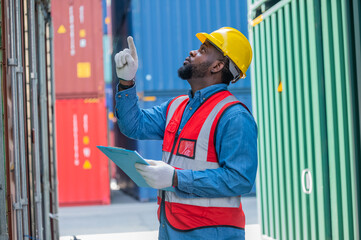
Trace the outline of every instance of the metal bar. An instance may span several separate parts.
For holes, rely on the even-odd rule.
[[[250,19],[249,21],[251,26],[255,26],[261,22],[265,19],[270,16],[275,12],[282,8],[287,4],[291,2],[293,0],[282,0],[270,8],[262,14],[260,15],[254,19]]]
[[[13,142],[14,146],[19,146],[19,139],[18,112],[18,95],[17,76],[15,63],[16,51],[16,38],[15,40],[16,32],[13,26],[16,26],[16,20],[14,15],[15,9],[13,0],[9,0],[9,23],[10,47],[9,56],[11,85],[12,87],[12,113],[13,135]],[[14,149],[14,163],[15,185],[15,202],[13,206],[15,210],[16,214],[16,227],[17,237],[21,238],[23,235],[22,212],[22,208],[16,208],[16,204],[21,204],[21,192],[20,169],[20,158],[18,149]]]
[[[359,160],[361,157],[361,68],[359,67],[361,64],[361,3],[357,0],[347,1],[347,12],[349,17],[353,17],[353,19],[348,19],[348,41],[349,45],[348,50],[350,61],[348,65],[349,72],[350,90],[352,98],[353,121],[354,131],[352,131],[354,144],[353,149],[352,175],[355,176],[353,180],[354,190],[353,198],[355,202],[354,219],[355,239],[360,239],[361,219],[361,178],[360,174],[361,170],[361,164]]]
[[[277,119],[276,121],[275,99],[277,96],[277,94],[274,82],[275,75],[270,74],[270,79],[266,80],[266,85],[268,89],[269,95],[269,106],[270,126],[272,126],[270,130],[271,136],[271,143],[270,145],[272,161],[271,171],[271,175],[273,179],[274,189],[274,202],[273,206],[274,210],[274,238],[277,238],[281,234],[280,199],[280,194],[279,196],[280,188],[280,184],[278,176],[279,174],[278,168],[276,162],[278,152],[277,151],[278,148],[277,135],[279,131],[276,127]],[[266,25],[267,33],[266,37],[269,54],[268,52],[267,57],[268,67],[267,72],[273,72],[275,67],[277,64],[277,57],[278,45],[277,35],[275,32],[276,26],[276,16],[274,15],[263,23]]]
[[[267,201],[266,186],[265,188],[266,182],[265,176],[266,178],[264,163],[265,155],[263,147],[264,146],[263,133],[261,129],[263,129],[262,101],[262,97],[261,93],[256,95],[257,101],[257,107],[253,109],[255,109],[256,116],[256,120],[258,125],[259,133],[259,138],[258,142],[260,147],[258,151],[259,159],[259,178],[261,187],[259,191],[261,192],[260,197],[261,195],[261,201],[260,210],[262,213],[261,224],[262,230],[262,234],[269,234],[268,227],[268,222],[269,222],[267,209]],[[259,26],[253,29],[255,38],[254,45],[254,63],[255,67],[260,66],[261,56],[260,40],[259,33]],[[261,77],[260,70],[251,75],[254,77],[255,88],[254,88],[257,93],[260,91],[261,84],[258,79]]]
[[[3,72],[2,65],[1,63],[0,76],[0,90],[1,94],[0,103],[0,153],[0,207],[0,221],[0,239],[7,239],[8,235],[7,230],[8,229],[6,211],[6,207],[2,207],[7,205],[6,204],[6,184],[5,177],[6,173],[5,166],[5,158],[6,160],[5,151],[5,143],[4,139],[5,133],[5,125],[3,120],[4,116],[3,109],[3,100],[4,102],[3,93]],[[0,50],[0,56],[2,59],[2,50]],[[1,26],[1,34],[3,34],[3,29]]]
[[[38,107],[38,91],[37,62],[36,44],[35,31],[36,27],[35,22],[35,0],[29,0],[29,4],[30,10],[28,14],[28,18],[30,34],[29,35],[30,45],[29,50],[31,56],[29,61],[30,69],[30,74],[31,82],[30,80],[31,96],[31,107],[32,129],[34,133],[34,140],[32,148],[33,150],[32,154],[33,156],[33,164],[35,184],[34,194],[35,204],[35,215],[37,232],[35,234],[37,239],[43,239],[43,227],[42,204],[41,182],[40,171],[40,159],[39,155],[40,151],[39,144],[39,130]]]
[[[310,67],[309,78],[307,82],[310,95],[309,97],[311,105],[309,107],[311,111],[312,122],[307,126],[311,128],[312,156],[308,160],[311,173],[314,177],[313,181],[314,185],[314,194],[310,194],[311,232],[312,239],[331,239],[331,222],[329,196],[329,181],[327,143],[327,124],[325,96],[325,84],[322,42],[321,1],[307,0],[307,16],[309,43],[308,63]]]
[[[259,78],[260,86],[265,86],[260,89],[262,92],[261,94],[263,102],[263,110],[265,111],[263,115],[263,121],[262,128],[264,145],[264,166],[265,170],[270,169],[271,167],[271,152],[270,145],[266,144],[270,139],[270,131],[265,130],[270,128],[269,117],[269,112],[264,110],[269,109],[269,97],[267,85],[268,85],[267,73],[268,62],[266,57],[260,57],[260,64],[257,69],[262,73],[261,78]],[[274,188],[272,176],[271,174],[265,174],[266,186],[266,192],[268,199],[266,208],[268,213],[268,233],[270,237],[275,237],[274,218]],[[268,46],[267,35],[268,32],[264,23],[260,27],[260,48],[262,56],[264,55],[267,50]]]
[[[302,107],[300,112],[301,120],[300,128],[304,130],[300,137],[300,140],[303,147],[300,152],[300,170],[308,168],[308,163],[307,159],[312,157],[311,152],[311,144],[309,135],[311,130],[310,127],[310,112],[309,93],[309,89],[305,81],[300,80],[297,84],[297,88],[299,89],[299,103],[302,103]],[[300,35],[300,52],[299,54],[301,66],[302,71],[309,72],[308,51],[309,47],[308,38],[308,32],[306,19],[307,9],[305,1],[300,1],[298,4],[299,19]],[[311,229],[310,218],[311,218],[309,209],[310,207],[310,200],[309,196],[305,194],[301,194],[301,199],[302,219],[303,233],[304,239],[311,239]]]
[[[282,133],[284,124],[282,116],[283,114],[282,94],[276,94],[275,99],[276,126],[278,132],[277,137],[277,158],[275,159],[275,163],[277,167],[278,174],[279,190],[280,214],[280,219],[281,231],[279,236],[277,236],[277,239],[287,239],[287,231],[286,227],[288,222],[287,218],[286,199],[285,195],[286,193],[285,185],[286,181],[285,176],[285,155],[283,147],[286,144]],[[272,84],[275,92],[282,80],[282,69],[281,67],[283,59],[281,57],[281,48],[284,48],[280,43],[281,39],[282,27],[282,20],[280,15],[276,14],[271,17],[274,17],[274,32],[277,36],[275,42],[279,43],[273,54],[275,58],[273,74],[274,74]]]
[[[15,4],[16,14],[16,20],[17,52],[18,65],[17,69],[18,95],[18,104],[19,116],[18,121],[19,126],[19,139],[20,161],[20,168],[21,176],[20,174],[21,186],[21,203],[23,218],[23,235],[29,235],[29,217],[28,213],[27,178],[26,153],[25,152],[26,145],[25,144],[25,125],[24,106],[24,101],[23,70],[22,63],[23,65],[22,50],[22,38],[21,15],[21,0],[16,0]]]
[[[267,54],[268,49],[272,49],[272,32],[271,19],[268,19],[268,21],[264,22],[265,28],[265,33],[262,40],[265,45],[263,52],[263,58],[265,62],[263,65],[264,72],[262,72],[263,78],[263,88],[265,99],[265,107],[266,105],[268,110],[273,108],[274,94],[275,92],[272,83],[266,74],[273,71],[272,54]],[[270,199],[269,203],[270,225],[270,237],[277,238],[277,234],[279,234],[277,227],[277,224],[279,224],[279,202],[277,202],[279,198],[278,182],[275,174],[267,174],[267,178],[268,188],[269,194],[268,195]],[[266,150],[267,156],[266,160],[268,163],[268,169],[274,171],[277,164],[273,161],[277,151],[276,142],[271,140],[275,137],[276,131],[274,117],[274,112],[270,111],[265,111],[265,121],[266,125],[265,129],[266,141],[271,144],[266,144]]]
[[[0,49],[0,62],[1,60],[0,69],[0,91],[1,95],[0,100],[0,153],[0,206],[7,206],[6,201],[6,182],[5,178],[6,174],[5,163],[6,156],[5,147],[5,130],[6,126],[3,120],[5,117],[3,110],[4,104],[3,104],[5,99],[3,93],[6,89],[3,89],[4,84],[3,63],[4,56],[3,47],[4,42],[1,40],[2,45]],[[0,238],[6,239],[8,235],[7,230],[8,228],[6,212],[6,207],[0,207]],[[1,8],[0,14],[1,13],[0,39],[3,40],[4,29],[3,20],[2,22],[3,16],[3,12]],[[2,8],[4,7],[2,0],[0,6]]]
[[[334,52],[335,40],[332,36],[332,33],[337,26],[333,26],[332,19],[338,16],[332,16],[331,11],[331,5],[329,1],[322,0],[322,7],[325,11],[322,11],[322,31],[324,52],[323,50],[324,58],[324,69],[325,79],[327,79],[327,83],[325,84],[326,100],[327,108],[331,111],[326,111],[327,117],[328,153],[330,178],[330,195],[331,213],[333,221],[331,222],[332,230],[332,237],[342,239],[343,231],[343,224],[346,219],[342,219],[342,198],[340,194],[341,186],[341,180],[336,178],[340,175],[340,145],[342,140],[339,137],[339,130],[337,126],[337,115],[333,113],[338,111],[339,104],[338,106],[335,96],[336,96],[336,79],[335,75],[336,71],[335,66],[336,57]],[[345,179],[346,175],[344,175]]]
[[[295,239],[294,224],[294,210],[292,192],[293,192],[291,172],[293,168],[291,154],[292,150],[290,131],[291,133],[290,124],[290,109],[289,105],[290,101],[290,93],[291,89],[290,86],[293,79],[289,76],[289,72],[293,70],[289,66],[290,61],[290,57],[287,50],[290,49],[290,41],[287,41],[287,28],[290,23],[289,12],[289,5],[285,5],[277,14],[279,18],[280,27],[279,32],[279,42],[280,46],[285,46],[279,48],[280,60],[280,78],[282,82],[282,92],[278,93],[281,98],[282,110],[282,122],[283,128],[281,132],[283,136],[283,152],[284,156],[283,160],[283,176],[287,179],[284,183],[284,190],[285,205],[283,205],[286,211],[286,222],[287,226],[286,239]],[[286,225],[282,225],[284,229]]]
[[[294,191],[295,229],[295,239],[305,239],[302,230],[302,204],[300,183],[298,185],[299,175],[301,171],[301,166],[300,159],[304,159],[304,140],[302,132],[304,128],[302,125],[304,112],[303,107],[303,101],[301,97],[302,93],[302,89],[300,86],[301,82],[301,71],[300,40],[299,17],[297,1],[292,1],[291,4],[291,13],[290,13],[292,21],[287,32],[289,38],[287,41],[293,45],[289,48],[293,53],[292,64],[293,74],[291,74],[290,79],[294,79],[290,83],[291,115],[293,125],[291,128],[292,142],[294,143],[292,160],[294,161],[293,169],[292,170]]]
[[[51,74],[50,78],[51,90],[51,101],[52,105],[50,109],[51,109],[52,123],[51,121],[52,127],[52,159],[53,159],[51,167],[52,171],[51,179],[52,187],[51,185],[52,193],[52,214],[58,216],[58,187],[57,168],[56,145],[56,112],[55,108],[56,104],[55,95],[54,67],[54,57],[53,52],[54,54],[53,38],[54,34],[53,29],[53,24],[50,18],[49,25],[49,33],[48,40],[50,43],[50,47],[49,51],[50,55],[50,62]],[[53,220],[53,240],[59,239],[59,222],[57,218]],[[49,4],[50,6],[50,1]]]
[[[340,15],[342,15],[342,19],[340,25],[342,25],[343,37],[341,40],[342,44],[341,49],[344,61],[343,64],[343,69],[340,71],[345,71],[343,77],[347,79],[347,81],[339,81],[345,85],[344,93],[344,100],[348,106],[347,111],[344,116],[346,116],[343,128],[347,129],[345,139],[347,150],[345,159],[350,159],[349,161],[345,161],[341,164],[346,164],[347,171],[344,176],[347,176],[346,189],[347,187],[346,196],[342,195],[343,197],[347,197],[348,205],[343,204],[345,212],[348,213],[343,215],[349,218],[350,227],[345,229],[345,233],[344,238],[355,239],[359,239],[358,232],[359,230],[357,224],[358,219],[357,200],[357,175],[355,171],[356,168],[355,163],[359,158],[355,158],[355,147],[359,145],[359,140],[353,136],[358,133],[359,126],[355,125],[353,121],[354,107],[354,98],[350,89],[354,87],[350,80],[350,76],[354,78],[357,76],[350,74],[350,66],[352,62],[351,58],[355,58],[357,53],[356,50],[351,52],[353,56],[349,56],[349,49],[355,49],[355,47],[350,45],[351,41],[356,41],[355,37],[350,41],[351,36],[348,34],[349,24],[349,20],[353,15],[348,8],[348,3],[342,0],[341,4]],[[353,26],[360,27],[361,19],[360,18],[358,23],[350,24]],[[356,6],[355,12],[358,10]]]
[[[48,119],[47,96],[46,66],[45,35],[45,24],[43,11],[45,11],[43,4],[38,3],[36,6],[37,8],[37,20],[38,34],[37,39],[38,45],[38,59],[39,63],[38,67],[39,77],[40,116],[40,130],[41,138],[40,138],[42,149],[41,147],[42,179],[43,200],[42,202],[43,206],[44,230],[44,239],[51,239],[50,234],[51,234],[49,216],[50,211],[49,200],[50,202],[49,195],[50,191],[49,184],[49,170],[48,133]]]

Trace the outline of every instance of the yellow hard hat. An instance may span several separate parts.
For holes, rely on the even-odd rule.
[[[242,78],[246,77],[246,72],[251,62],[252,58],[252,51],[251,46],[248,40],[241,32],[236,29],[229,27],[223,27],[215,31],[210,34],[204,33],[197,33],[196,35],[199,40],[203,43],[207,40],[211,43],[222,52],[226,56],[231,60],[229,68],[235,79],[231,81],[233,82],[237,81],[240,77]]]

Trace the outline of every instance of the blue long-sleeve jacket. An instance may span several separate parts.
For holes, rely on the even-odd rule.
[[[257,126],[251,114],[242,106],[238,104],[226,110],[223,115],[218,125],[215,145],[220,167],[216,169],[209,169],[204,171],[182,170],[177,170],[178,180],[178,186],[176,189],[176,194],[181,197],[187,198],[198,197],[208,197],[206,198],[233,196],[241,195],[250,191],[254,183],[257,170]],[[167,106],[172,99],[158,106],[148,109],[140,109],[138,105],[138,100],[135,87],[116,93],[116,114],[120,131],[128,137],[136,139],[149,139],[158,140],[163,139],[165,127]],[[189,90],[189,102],[184,112],[179,129],[179,132],[198,107],[207,97],[220,90],[227,90],[227,84],[216,84],[198,91],[193,96]]]

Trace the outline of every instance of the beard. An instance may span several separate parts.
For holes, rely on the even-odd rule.
[[[195,64],[190,63],[185,65],[184,65],[178,69],[178,75],[181,79],[186,80],[193,78],[200,78],[205,77],[208,71],[211,64],[211,62],[203,62],[205,63]]]

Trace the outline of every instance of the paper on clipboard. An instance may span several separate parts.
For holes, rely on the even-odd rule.
[[[125,149],[121,148],[113,147],[98,146],[96,147],[100,150],[119,167],[140,187],[150,187],[146,182],[144,178],[138,172],[135,167],[135,163],[139,163],[149,165],[144,159],[144,158],[135,151]],[[174,193],[174,189],[173,187],[169,187],[167,188],[161,190],[173,191]]]

